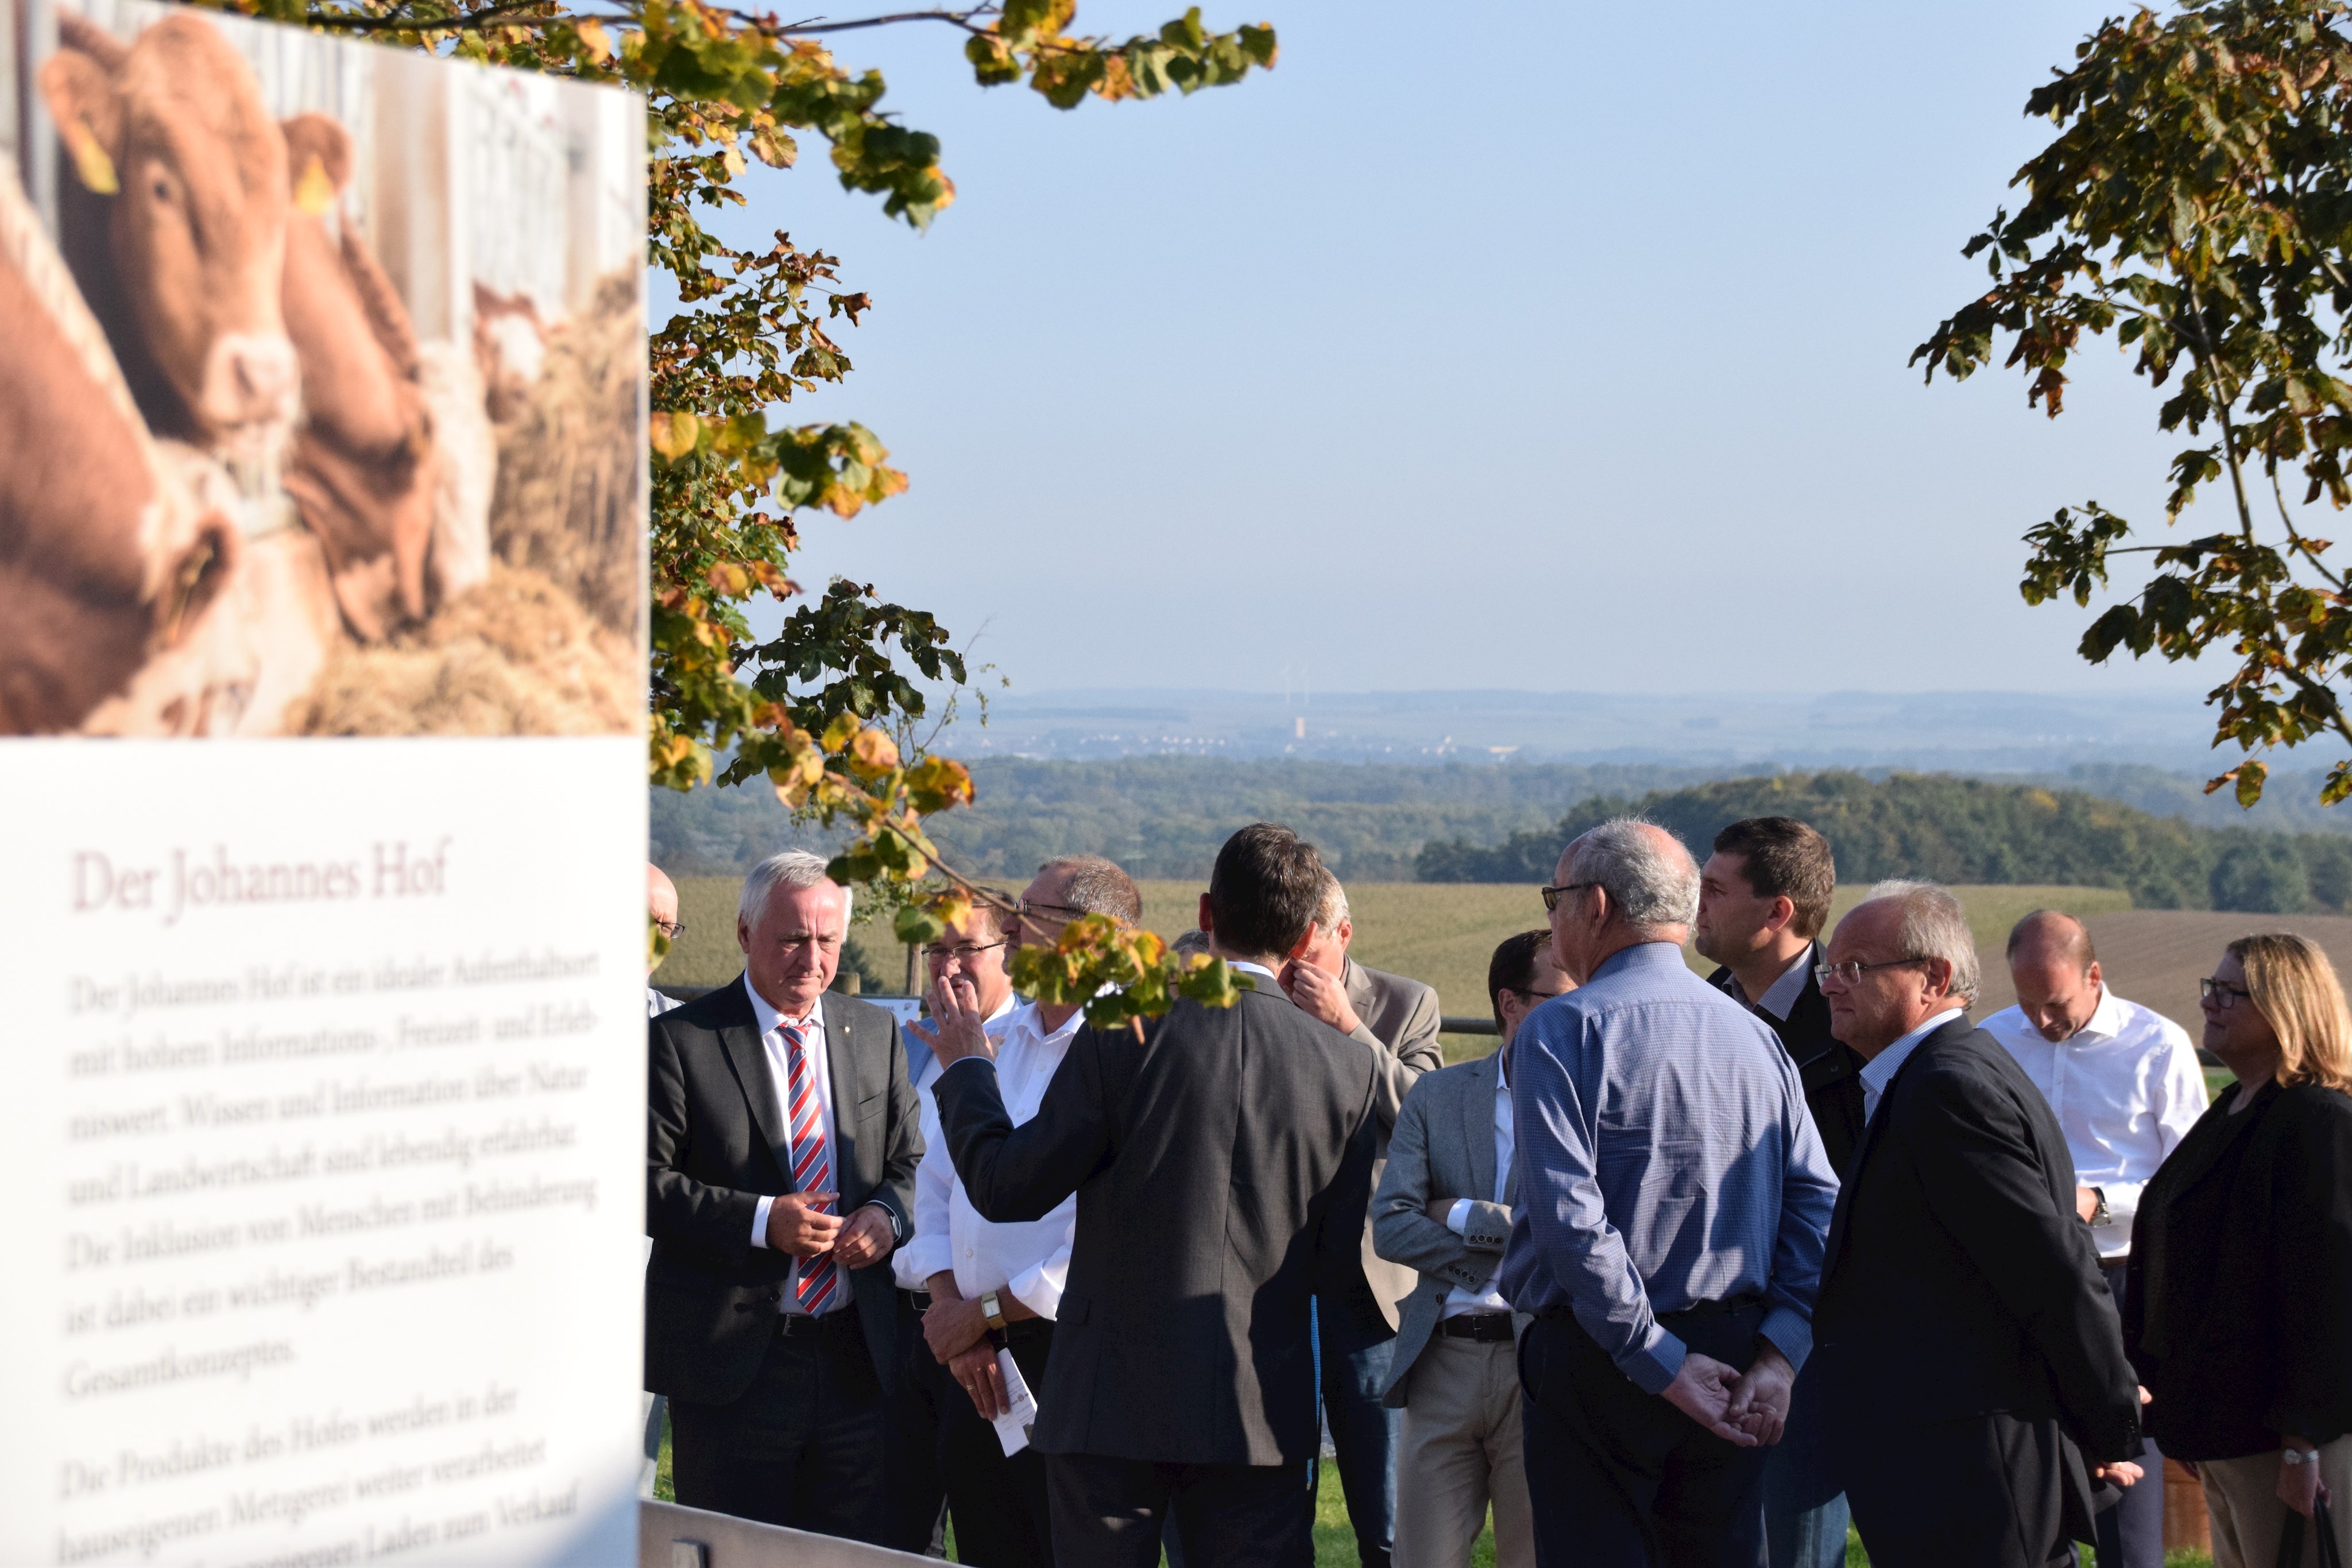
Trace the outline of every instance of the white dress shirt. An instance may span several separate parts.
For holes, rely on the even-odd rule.
[[[919,1096],[933,1085],[942,1069],[935,1052],[915,1033],[902,1025],[901,1031],[909,1061],[910,1084]],[[983,1028],[992,1040],[1000,1038],[1000,1025],[1023,1004],[1019,998],[1008,994],[1006,1000],[983,1021]],[[908,1289],[921,1289],[918,1284]]]
[[[647,985],[646,991],[647,1015],[649,1019],[676,1009],[685,1004]]]
[[[1965,1016],[1964,1009],[1953,1007],[1933,1016],[1911,1031],[1898,1039],[1864,1066],[1859,1075],[1865,1093],[1865,1124],[1874,1117],[1886,1087],[1913,1051],[1928,1036],[1950,1021]]]
[[[821,1002],[810,1009],[806,1019],[787,1020],[752,988],[747,972],[742,982],[751,999],[779,1101],[775,1108],[778,1125],[789,1140],[789,1118],[784,1103],[789,1099],[790,1071],[781,1025],[789,1021],[803,1033],[803,1050],[811,1069],[829,1172],[829,1190],[839,1191],[839,1149],[833,1101],[833,1087]],[[755,1210],[751,1245],[766,1249],[768,1219],[774,1197],[762,1196]],[[797,1315],[805,1312],[796,1298],[802,1262],[796,1259],[782,1294],[782,1312]],[[836,1270],[834,1311],[843,1310],[854,1303],[846,1270]]]
[[[936,1105],[936,1075],[921,1096],[925,1150],[916,1178],[915,1234],[894,1257],[894,1275],[904,1289],[919,1290],[936,1272],[952,1271],[961,1298],[971,1301],[991,1291],[1008,1292],[1046,1321],[1055,1318],[1066,1282],[1075,1228],[1075,1193],[1037,1221],[991,1223],[978,1215],[953,1168]],[[1081,1009],[1049,1033],[1044,1030],[1035,1003],[1026,1003],[991,1021],[987,1031],[997,1041],[994,1063],[1004,1109],[1015,1127],[1032,1120],[1084,1017]]]
[[[1515,1147],[1511,1093],[1506,1074],[1497,1071],[1494,1110],[1495,1177],[1493,1202],[1505,1205]],[[1485,1285],[1475,1291],[1457,1285],[1450,1290],[1441,1305],[1441,1319],[1469,1313],[1509,1312],[1510,1304],[1500,1293],[1496,1279],[1503,1255],[1497,1252]],[[1449,1208],[1446,1224],[1456,1235],[1465,1235],[1472,1200],[1459,1197]]]
[[[1785,1022],[1803,992],[1809,973],[1818,960],[1817,947],[1810,942],[1791,964],[1767,989],[1761,998],[1748,1003],[1756,1010]],[[1733,976],[1727,989],[1737,1000],[1749,1002],[1737,977]]]
[[[2101,1188],[2107,1204],[2110,1223],[2092,1230],[2103,1260],[2113,1261],[2128,1256],[2133,1218],[2145,1185],[2207,1108],[2202,1069],[2184,1030],[2172,1020],[2102,988],[2100,1002],[2078,1033],[2055,1045],[2044,1039],[2021,1008],[2013,1006],[1983,1021],[2044,1094],[2067,1141],[2079,1186]]]

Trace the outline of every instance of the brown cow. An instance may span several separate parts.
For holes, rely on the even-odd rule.
[[[238,625],[224,607],[236,591],[242,540],[226,515],[202,504],[158,457],[106,345],[5,163],[0,163],[0,733],[222,733],[236,721],[256,673]]]
[[[350,180],[352,152],[348,132],[325,115],[303,114],[283,123],[291,190],[300,193],[288,220],[283,288],[285,320],[299,361],[304,410],[285,487],[323,548],[345,620],[363,641],[381,641],[392,629],[426,614],[425,564],[434,532],[436,472],[431,424],[419,380],[417,346],[411,322],[390,280],[348,225],[329,228],[335,196]]]
[[[194,16],[170,16],[144,29],[128,45],[72,12],[58,12],[60,50],[41,66],[39,83],[77,177],[59,182],[60,244],[91,309],[105,328],[142,414],[154,433],[236,457],[265,459],[282,447],[297,407],[297,366],[278,302],[289,193],[284,142],[249,68],[212,24]]]

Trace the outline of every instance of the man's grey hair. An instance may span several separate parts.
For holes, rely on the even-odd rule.
[[[1325,933],[1335,933],[1339,924],[1350,920],[1350,908],[1344,888],[1336,875],[1326,869],[1324,875],[1321,895],[1314,920],[1315,926]]]
[[[739,903],[739,921],[746,925],[755,925],[772,891],[780,885],[796,889],[813,888],[822,884],[839,886],[827,876],[827,859],[804,850],[781,852],[760,862],[746,877]],[[845,918],[853,894],[851,890],[844,886]]]
[[[1949,996],[1965,1007],[1976,1002],[1981,978],[1975,941],[1961,904],[1948,889],[1927,881],[1887,880],[1872,886],[1867,901],[1893,900],[1900,904],[1901,916],[1896,937],[1899,958],[1933,958],[1945,960],[1951,968]]]
[[[1134,882],[1123,869],[1104,857],[1089,854],[1057,856],[1039,866],[1039,874],[1058,871],[1067,876],[1064,895],[1070,906],[1087,912],[1108,916],[1130,925],[1141,921],[1142,898]]]
[[[1642,818],[1623,818],[1609,821],[1587,831],[1577,841],[1570,867],[1570,881],[1598,885],[1607,895],[1612,909],[1628,926],[1643,931],[1673,925],[1689,925],[1696,918],[1699,898],[1700,871],[1681,841]]]

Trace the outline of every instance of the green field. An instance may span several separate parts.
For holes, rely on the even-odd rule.
[[[1438,990],[1444,1012],[1453,1015],[1486,1015],[1486,967],[1495,946],[1510,934],[1545,924],[1540,897],[1534,887],[1462,883],[1369,883],[1349,887],[1356,935],[1353,953],[1362,963],[1423,980]],[[685,932],[657,977],[681,985],[720,985],[740,970],[733,932],[739,879],[723,877],[678,878]],[[1980,947],[1998,949],[2016,918],[2036,907],[2055,907],[2081,916],[2130,908],[2129,895],[2118,890],[2003,885],[1958,887]],[[1145,925],[1166,937],[1193,928],[1202,883],[1148,880],[1141,883]],[[867,925],[855,934],[871,968],[894,993],[903,985],[904,952],[884,931]],[[1490,1036],[1447,1036],[1448,1060],[1464,1060],[1493,1049]],[[1865,888],[1841,888],[1834,908],[1840,914],[1863,898]],[[1695,954],[1685,954],[1696,967],[1707,967]]]

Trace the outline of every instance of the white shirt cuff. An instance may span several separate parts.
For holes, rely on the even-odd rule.
[[[908,1260],[908,1270],[919,1282],[907,1287],[911,1290],[927,1290],[927,1282],[935,1274],[951,1270],[951,1249],[946,1235],[924,1231],[919,1228],[917,1234],[900,1248],[898,1256]]]
[[[774,1200],[772,1196],[764,1196],[760,1198],[756,1207],[751,1244],[754,1249],[767,1249],[769,1245],[766,1237],[770,1211]]]
[[[1447,1228],[1458,1235],[1466,1235],[1466,1226],[1471,1208],[1471,1200],[1467,1198],[1457,1198],[1448,1212],[1446,1221]]]
[[[1015,1275],[1005,1287],[1006,1291],[1046,1321],[1056,1319],[1063,1288],[1055,1281],[1057,1270],[1049,1270],[1046,1264],[1040,1264]],[[1065,1271],[1066,1268],[1067,1254],[1058,1256]]]

